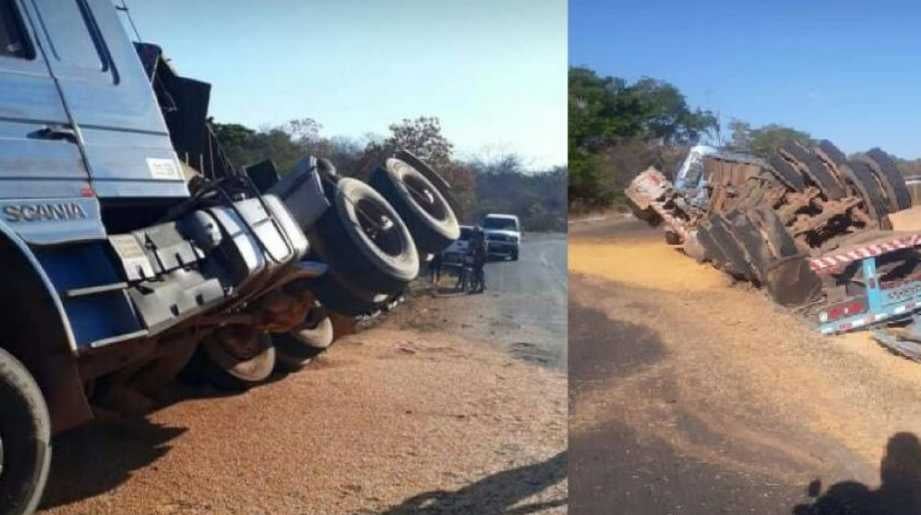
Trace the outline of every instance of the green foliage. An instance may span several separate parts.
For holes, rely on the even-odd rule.
[[[488,162],[478,161],[471,165],[476,172],[476,183],[477,205],[466,221],[470,223],[477,223],[486,213],[510,213],[519,216],[523,229],[531,231],[557,231],[562,232],[566,230],[566,193],[567,171],[561,166],[545,172],[530,173],[526,170],[520,158],[514,155],[506,155]]]
[[[594,150],[626,138],[656,139],[665,144],[683,145],[694,143],[718,128],[717,118],[711,112],[689,107],[683,94],[674,86],[666,82],[644,77],[633,84],[616,77],[600,77],[591,69],[574,67],[569,70],[569,143],[571,149]]]
[[[506,156],[493,162],[462,162],[453,156],[453,145],[442,133],[440,122],[436,117],[420,117],[391,124],[386,137],[368,136],[364,142],[346,138],[329,138],[322,136],[320,123],[308,118],[294,120],[279,126],[254,130],[238,124],[211,123],[228,158],[237,166],[245,166],[267,159],[273,160],[281,173],[288,173],[303,156],[312,155],[329,158],[341,174],[366,180],[372,171],[399,148],[407,149],[428,163],[452,185],[452,192],[460,204],[459,216],[465,223],[476,223],[485,212],[500,212],[518,214],[526,230],[565,230],[565,198],[566,170],[561,168],[542,173],[529,173],[516,156]]]
[[[814,142],[810,134],[788,127],[776,124],[770,124],[757,128],[752,128],[749,123],[738,120],[732,120],[729,125],[731,133],[731,145],[734,149],[766,158],[774,151],[785,143],[792,141],[796,141],[810,147]]]
[[[718,119],[709,111],[690,108],[683,94],[674,85],[650,78],[643,78],[631,84],[617,77],[600,77],[591,69],[575,67],[569,69],[569,164],[571,169],[569,189],[570,203],[584,207],[595,207],[608,205],[622,196],[620,189],[612,187],[626,182],[641,170],[611,168],[612,164],[604,155],[606,150],[645,141],[645,146],[687,146],[718,129]]]

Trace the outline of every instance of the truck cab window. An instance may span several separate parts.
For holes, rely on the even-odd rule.
[[[22,21],[13,0],[0,0],[0,56],[24,58],[31,58],[30,48],[26,40],[25,32],[22,26]]]

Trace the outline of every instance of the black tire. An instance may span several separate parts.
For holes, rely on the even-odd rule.
[[[747,213],[750,220],[760,233],[763,241],[767,243],[773,260],[781,259],[798,255],[799,253],[794,240],[775,212],[769,208],[763,207],[751,210]]]
[[[736,212],[725,215],[729,224],[729,230],[731,234],[736,240],[745,254],[747,259],[751,264],[756,277],[759,282],[763,282],[771,254],[760,233],[745,214],[740,212]]]
[[[272,335],[276,356],[276,368],[289,372],[300,370],[309,363],[312,359],[326,350],[334,341],[333,326],[329,317],[325,317],[317,323],[307,325],[294,329],[288,333]]]
[[[266,334],[260,334],[259,338],[262,349],[258,354],[247,359],[241,359],[235,356],[222,346],[220,342],[211,339],[200,346],[204,356],[203,371],[206,378],[216,388],[231,391],[244,391],[265,381],[271,374],[275,367],[276,357],[275,350],[270,337]]]
[[[859,190],[862,192],[866,191],[870,203],[878,214],[877,220],[883,221],[886,215],[893,211],[882,186],[868,164],[862,161],[855,160],[847,163],[847,167],[854,177],[855,183],[859,183]]]
[[[359,316],[371,314],[379,310],[389,297],[388,295],[379,293],[375,294],[358,290],[338,276],[331,270],[319,277],[308,280],[309,289],[313,292],[321,304],[330,311],[349,316]]]
[[[340,276],[359,279],[365,290],[386,293],[394,293],[401,290],[419,274],[419,256],[408,228],[394,208],[374,189],[358,180],[350,178],[340,178],[337,184],[332,208],[328,209],[307,233],[315,254]]]
[[[409,164],[428,179],[439,191],[448,202],[457,217],[462,218],[463,213],[460,205],[452,191],[452,186],[439,174],[429,165],[409,151],[404,149],[400,149],[395,152],[394,157],[403,161]]]
[[[519,257],[519,252],[518,250],[514,250],[512,253],[511,257],[512,261],[518,261]]]
[[[779,155],[774,152],[769,159],[770,169],[779,180],[797,192],[802,192],[805,188],[805,183],[802,177],[797,170]]]
[[[847,156],[831,142],[828,140],[821,140],[818,145],[817,149],[835,165],[847,164]]]
[[[46,403],[38,386],[26,368],[14,357],[0,348],[0,404],[2,411],[0,418],[0,463],[0,514],[32,513],[36,510],[42,496],[50,469],[51,449],[51,423]]]
[[[844,195],[844,189],[833,174],[832,175],[812,152],[793,142],[788,142],[782,146],[782,150],[786,152],[790,158],[794,159],[807,175],[819,188],[828,199],[833,200],[841,199]]]
[[[696,235],[697,239],[704,251],[704,259],[709,261],[717,266],[725,267],[727,260],[713,238],[710,233],[710,226],[707,222],[697,227]]]
[[[876,173],[886,192],[894,211],[911,208],[911,196],[903,177],[892,158],[886,153],[878,148],[873,148],[866,153],[867,160],[875,165],[870,168]]]
[[[885,216],[887,212],[887,208],[885,199],[881,197],[880,192],[874,181],[867,182],[859,177],[857,173],[847,162],[842,162],[837,164],[832,164],[834,167],[834,172],[842,182],[846,184],[854,193],[860,197],[863,202],[867,215],[873,220],[879,220]]]
[[[729,224],[720,215],[716,215],[710,218],[710,226],[709,231],[714,241],[728,260],[728,272],[748,280],[755,278],[755,274],[740,245],[732,236],[729,231]]]
[[[417,249],[424,254],[434,254],[442,251],[460,237],[460,227],[453,209],[435,185],[408,163],[396,158],[389,158],[371,174],[369,184],[385,197],[402,217],[414,239]]]
[[[673,246],[677,245],[681,245],[682,243],[681,237],[675,232],[667,229],[664,233],[664,237],[667,244]]]

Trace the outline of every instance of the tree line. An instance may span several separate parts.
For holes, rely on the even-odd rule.
[[[445,137],[438,117],[418,117],[391,124],[386,135],[368,135],[362,139],[342,137],[328,137],[322,134],[322,125],[311,118],[293,120],[281,125],[256,129],[233,123],[210,123],[228,159],[237,166],[247,166],[270,158],[282,174],[290,171],[298,161],[308,154],[330,159],[341,175],[367,180],[372,172],[399,148],[406,148],[428,163],[449,182],[461,208],[458,215],[463,223],[475,224],[488,212],[518,214],[525,231],[565,231],[567,203],[565,199],[566,169],[560,166],[549,170],[528,170],[519,156],[510,154],[494,158],[459,159],[455,153],[454,144]]]
[[[727,124],[730,133],[724,139],[717,114],[711,111],[689,106],[685,97],[678,88],[666,82],[650,78],[642,78],[632,83],[620,78],[600,76],[593,70],[582,67],[572,67],[569,71],[569,155],[570,179],[568,191],[570,212],[621,206],[625,200],[623,190],[638,173],[652,165],[669,175],[675,171],[692,145],[703,142],[766,158],[778,147],[789,141],[798,141],[808,145],[816,141],[808,132],[779,124],[768,124],[756,127],[745,121],[734,119]],[[895,159],[903,174],[921,174],[921,160]]]

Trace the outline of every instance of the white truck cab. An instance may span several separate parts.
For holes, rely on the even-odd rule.
[[[519,218],[517,216],[508,214],[487,214],[483,219],[480,226],[484,232],[487,245],[487,250],[490,255],[500,256],[509,258],[514,261],[518,261],[519,251],[519,246],[521,239]]]

